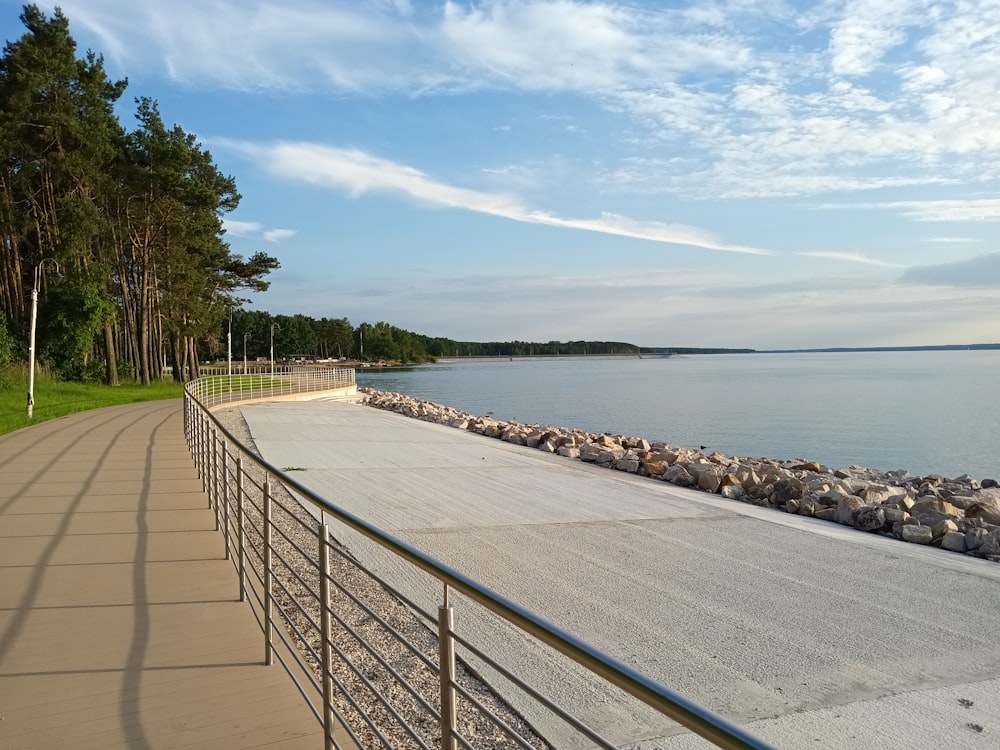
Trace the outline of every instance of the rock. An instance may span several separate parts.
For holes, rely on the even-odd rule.
[[[635,474],[639,472],[640,466],[639,460],[631,458],[622,458],[614,461],[614,468],[620,471],[623,471],[631,474]]]
[[[573,459],[581,459],[580,449],[575,446],[565,445],[558,448],[557,451],[558,455]]]
[[[620,448],[616,449],[606,449],[599,452],[595,463],[606,465],[610,465],[626,456],[626,451]]]
[[[1000,528],[992,531],[978,547],[979,554],[987,556],[1000,556]]]
[[[910,509],[911,515],[918,518],[924,514],[935,513],[957,517],[963,515],[960,510],[950,503],[945,501],[934,498],[928,498],[925,496],[918,499]]]
[[[696,485],[697,481],[685,467],[683,464],[676,464],[663,474],[662,479],[678,486],[689,487]]]
[[[978,550],[991,533],[986,529],[979,527],[974,527],[969,529],[965,533],[965,542],[967,550]]]
[[[801,471],[806,471],[818,473],[823,470],[820,464],[813,462],[804,462],[792,465],[788,467],[790,470]]]
[[[876,506],[867,505],[858,509],[854,517],[854,526],[860,530],[871,532],[882,529],[886,524],[886,517],[884,509]]]
[[[891,525],[896,523],[901,522],[910,517],[909,513],[896,507],[888,506],[883,506],[883,510],[885,518],[887,524]]]
[[[958,533],[958,528],[955,522],[949,519],[944,519],[935,524],[932,528],[932,538],[936,541],[941,539],[948,533]]]
[[[956,531],[951,531],[944,534],[941,540],[941,548],[949,550],[963,553],[967,551],[966,539],[966,535]]]
[[[865,505],[864,501],[859,497],[851,495],[842,495],[838,497],[834,519],[839,523],[846,525],[853,525],[855,511],[857,511]]]
[[[647,460],[643,463],[647,473],[651,476],[658,476],[663,474],[670,468],[670,464],[665,461],[651,461]]]
[[[773,486],[773,490],[770,498],[772,503],[777,506],[782,506],[790,499],[801,499],[805,493],[806,486],[798,479],[791,478],[776,481]]]
[[[907,495],[906,491],[898,487],[892,487],[882,484],[871,484],[864,488],[860,493],[867,503],[871,505],[876,505],[883,504],[893,498]]]
[[[1000,488],[1000,482],[991,478],[987,478],[989,479],[984,479],[981,483],[981,489],[996,488]]]
[[[591,463],[596,462],[598,457],[604,449],[593,443],[585,443],[579,447],[579,456],[582,461]]]
[[[965,518],[981,518],[984,522],[996,525],[1000,525],[1000,508],[994,505],[981,502],[976,502],[969,505],[965,510]]]
[[[720,488],[719,493],[722,496],[729,499],[742,499],[746,493],[742,486],[738,484],[729,484]]]
[[[932,529],[928,526],[916,525],[903,525],[901,534],[903,539],[908,542],[920,544],[930,544],[933,537]]]
[[[836,513],[836,508],[830,507],[822,507],[816,509],[813,514],[815,518],[823,520],[833,520]]]
[[[801,501],[797,499],[792,498],[787,500],[784,507],[786,512],[794,514],[799,512],[801,505]]]
[[[698,487],[704,491],[713,493],[717,491],[721,484],[721,471],[717,465],[709,463],[687,463],[685,465],[688,471],[696,480]]]

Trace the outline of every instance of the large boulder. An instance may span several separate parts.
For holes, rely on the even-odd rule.
[[[927,526],[917,525],[903,525],[901,534],[903,539],[908,542],[920,544],[931,544],[933,537],[933,533],[931,528]]]
[[[863,499],[853,495],[840,495],[837,500],[836,511],[834,518],[837,522],[846,525],[854,525],[854,514],[866,505]]]
[[[886,517],[884,509],[878,506],[866,505],[857,510],[854,516],[853,523],[856,528],[863,531],[873,532],[882,529],[886,524]]]
[[[690,474],[695,477],[698,487],[704,491],[714,493],[720,488],[722,473],[718,465],[711,463],[687,463],[685,466]]]

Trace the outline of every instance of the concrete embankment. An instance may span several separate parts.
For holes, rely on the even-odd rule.
[[[465,413],[450,407],[399,394],[361,388],[368,405],[476,433],[609,468],[793,514],[835,522],[864,531],[1000,562],[1000,487],[995,479],[977,480],[967,475],[952,479],[936,475],[911,477],[906,471],[881,472],[860,466],[832,469],[811,461],[736,457],[656,443],[640,438],[587,432],[580,430],[496,420]]]

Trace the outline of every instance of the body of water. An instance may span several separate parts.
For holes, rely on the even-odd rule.
[[[498,419],[615,433],[740,456],[814,460],[834,468],[856,464],[883,470],[904,469],[913,473],[1000,478],[1000,351],[875,352],[705,355],[658,358],[572,358],[454,361],[402,370],[358,371],[358,384],[440,403],[477,415],[491,413]]]

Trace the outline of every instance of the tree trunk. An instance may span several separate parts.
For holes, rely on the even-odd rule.
[[[106,381],[109,386],[119,386],[119,378],[113,328],[110,323],[106,323],[104,327],[104,335],[106,366]]]

